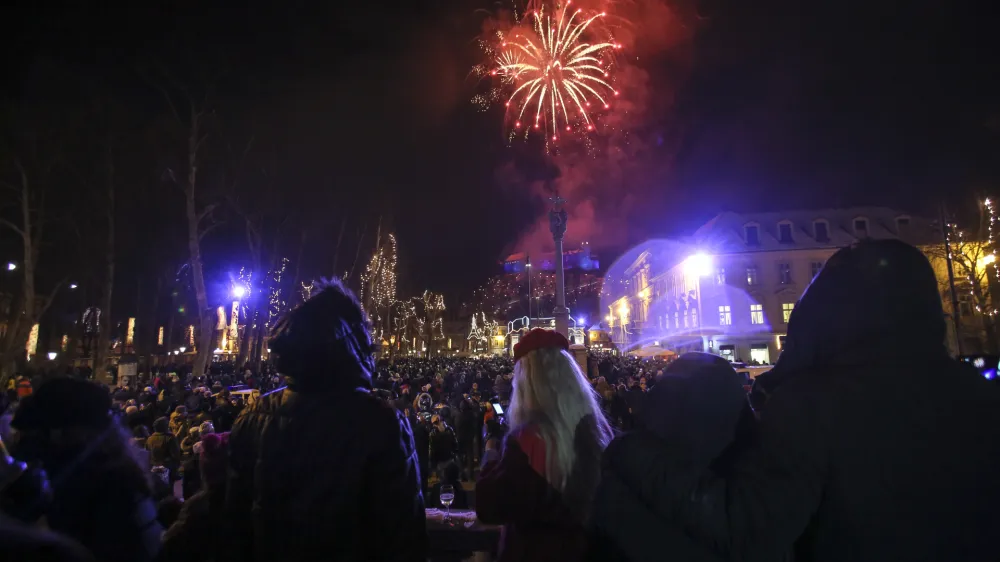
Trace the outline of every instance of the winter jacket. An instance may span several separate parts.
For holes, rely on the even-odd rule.
[[[516,430],[506,437],[502,457],[497,461],[489,461],[484,465],[476,484],[475,500],[477,516],[483,523],[503,525],[498,562],[549,562],[555,560],[570,562],[585,559],[587,540],[581,514],[571,509],[557,490],[551,486],[543,475],[545,471],[546,444],[533,428]]]
[[[946,332],[937,279],[921,252],[897,241],[864,242],[834,254],[803,296],[791,316],[785,348],[774,369],[755,383],[764,386],[767,400],[760,409],[759,436],[724,476],[700,469],[682,449],[668,450],[650,433],[637,433],[612,443],[606,454],[612,468],[652,511],[732,560],[775,561],[793,549],[796,562],[976,561],[997,559],[996,529],[1000,527],[1000,478],[1000,398],[997,387],[970,368],[949,358],[943,344]]]
[[[354,387],[341,386],[324,392],[302,392],[289,388],[244,410],[235,423],[230,438],[230,471],[226,510],[234,559],[242,560],[423,561],[426,556],[425,516],[417,457],[409,424],[400,412],[371,395],[359,380]]]
[[[186,499],[177,520],[163,533],[163,547],[160,557],[160,562],[213,562],[223,559],[222,549],[227,545],[221,538],[225,531],[224,516],[225,488],[214,490],[202,490]]]
[[[48,527],[77,541],[91,552],[100,562],[153,562],[160,549],[160,536],[163,530],[156,518],[156,509],[149,493],[128,482],[134,475],[130,470],[96,464],[91,466],[72,466],[63,471],[52,471],[51,476],[54,491],[53,500],[46,514]]]
[[[647,408],[640,423],[649,430],[648,447],[662,450],[666,454],[682,454],[706,471],[716,465],[725,470],[730,461],[722,453],[734,446],[741,423],[753,425],[753,418],[738,376],[728,361],[717,356],[703,353],[688,353],[677,359],[644,398]],[[688,562],[712,562],[724,560],[722,555],[686,536],[680,526],[657,515],[644,504],[641,487],[621,477],[619,466],[626,465],[633,472],[645,461],[646,455],[612,459],[606,451],[603,463],[602,477],[596,493],[589,524],[592,543],[588,557],[595,562],[633,562],[662,560],[666,553],[672,559]]]
[[[177,438],[170,434],[157,432],[150,436],[146,441],[146,448],[150,453],[150,462],[151,466],[165,466],[173,470],[180,466],[181,454]]]

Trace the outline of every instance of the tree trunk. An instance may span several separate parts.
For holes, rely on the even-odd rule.
[[[101,294],[102,298],[100,305],[101,315],[99,327],[97,344],[94,349],[94,361],[93,370],[95,379],[104,382],[108,382],[106,367],[107,357],[109,349],[112,320],[111,310],[114,285],[115,267],[115,201],[114,168],[113,157],[109,147],[108,154],[108,173],[106,189],[106,210],[107,236],[105,241],[104,264],[104,272],[105,276]]]
[[[247,362],[248,357],[252,348],[251,344],[254,339],[256,331],[254,327],[258,319],[258,312],[259,308],[258,301],[254,300],[252,307],[247,317],[243,336],[241,339],[236,362],[237,368],[242,368]]]
[[[187,181],[184,189],[187,224],[188,246],[192,280],[195,292],[197,306],[196,317],[200,332],[197,341],[195,360],[192,373],[195,377],[204,375],[212,350],[212,342],[214,327],[213,315],[209,314],[208,298],[206,289],[200,245],[201,232],[200,223],[201,218],[196,207],[197,164],[197,157],[200,141],[199,122],[200,116],[192,107],[190,128],[188,140],[188,170]]]
[[[0,359],[0,367],[5,375],[12,375],[17,365],[26,359],[26,343],[36,319],[35,307],[36,303],[35,278],[35,268],[38,249],[35,246],[31,208],[31,192],[26,171],[21,168],[21,188],[20,207],[22,223],[21,229],[18,233],[22,241],[23,267],[21,302],[19,307],[12,307],[10,316],[13,320],[8,327],[8,331],[4,340],[3,355]]]

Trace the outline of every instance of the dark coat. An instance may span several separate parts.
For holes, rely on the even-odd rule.
[[[80,545],[65,537],[48,531],[33,527],[29,527],[0,514],[0,562],[90,562],[94,559],[89,552]]]
[[[336,560],[423,561],[426,555],[426,528],[417,457],[409,424],[401,413],[361,388],[339,388],[320,393],[285,390],[248,408],[238,417],[230,436],[230,471],[226,508],[236,560]]]
[[[222,550],[227,544],[221,539],[225,531],[224,516],[225,488],[217,489],[204,489],[186,499],[177,520],[163,533],[163,548],[158,562],[210,562],[222,559]]]
[[[150,562],[156,558],[160,548],[160,536],[163,530],[156,518],[156,508],[150,496],[128,482],[135,476],[131,471],[113,466],[76,466],[68,474],[53,472],[52,477],[54,491],[53,500],[46,515],[49,528],[76,540],[102,562]]]
[[[549,562],[553,561],[572,562],[584,559],[587,546],[587,537],[584,529],[582,515],[569,507],[560,493],[550,485],[540,471],[544,471],[544,457],[538,462],[537,457],[544,454],[545,445],[535,433],[521,431],[511,434],[506,438],[502,457],[498,461],[486,462],[477,481],[475,499],[477,516],[483,523],[503,525],[498,562]],[[526,447],[536,459],[534,469]]]
[[[722,453],[735,445],[741,423],[752,427],[753,419],[739,377],[727,361],[717,356],[703,353],[687,353],[671,364],[643,400],[647,406],[640,423],[650,431],[647,446],[669,455],[682,451],[689,460],[705,470],[715,467],[724,470],[730,461]],[[687,562],[712,562],[722,560],[723,556],[687,536],[679,525],[657,515],[644,504],[643,489],[627,476],[643,469],[648,456],[628,450],[625,457],[610,459],[613,449],[609,449],[603,461],[602,477],[597,489],[588,527],[592,534],[589,558],[595,562],[633,562],[662,560],[666,557]]]
[[[836,253],[803,296],[791,317],[785,350],[770,375],[759,380],[768,399],[760,410],[759,438],[737,462],[732,473],[721,477],[699,470],[682,451],[667,451],[649,434],[630,435],[608,447],[607,457],[628,488],[638,490],[640,499],[654,511],[733,560],[778,561],[793,548],[796,562],[975,561],[996,559],[996,529],[1000,527],[1000,479],[996,478],[1000,449],[1000,397],[995,385],[948,356],[943,345],[946,330],[937,281],[926,259],[917,250],[897,242],[867,242]]]

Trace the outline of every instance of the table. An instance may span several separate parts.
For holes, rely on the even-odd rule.
[[[442,511],[435,509],[427,509],[428,552],[432,561],[464,560],[476,553],[496,554],[500,538],[500,527],[481,523],[475,520],[475,512],[468,510],[451,510],[453,524],[442,523]]]

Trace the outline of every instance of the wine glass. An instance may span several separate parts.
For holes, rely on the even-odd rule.
[[[455,493],[454,487],[451,485],[442,485],[439,494],[441,504],[446,507],[445,522],[450,522],[450,507],[454,501]]]

